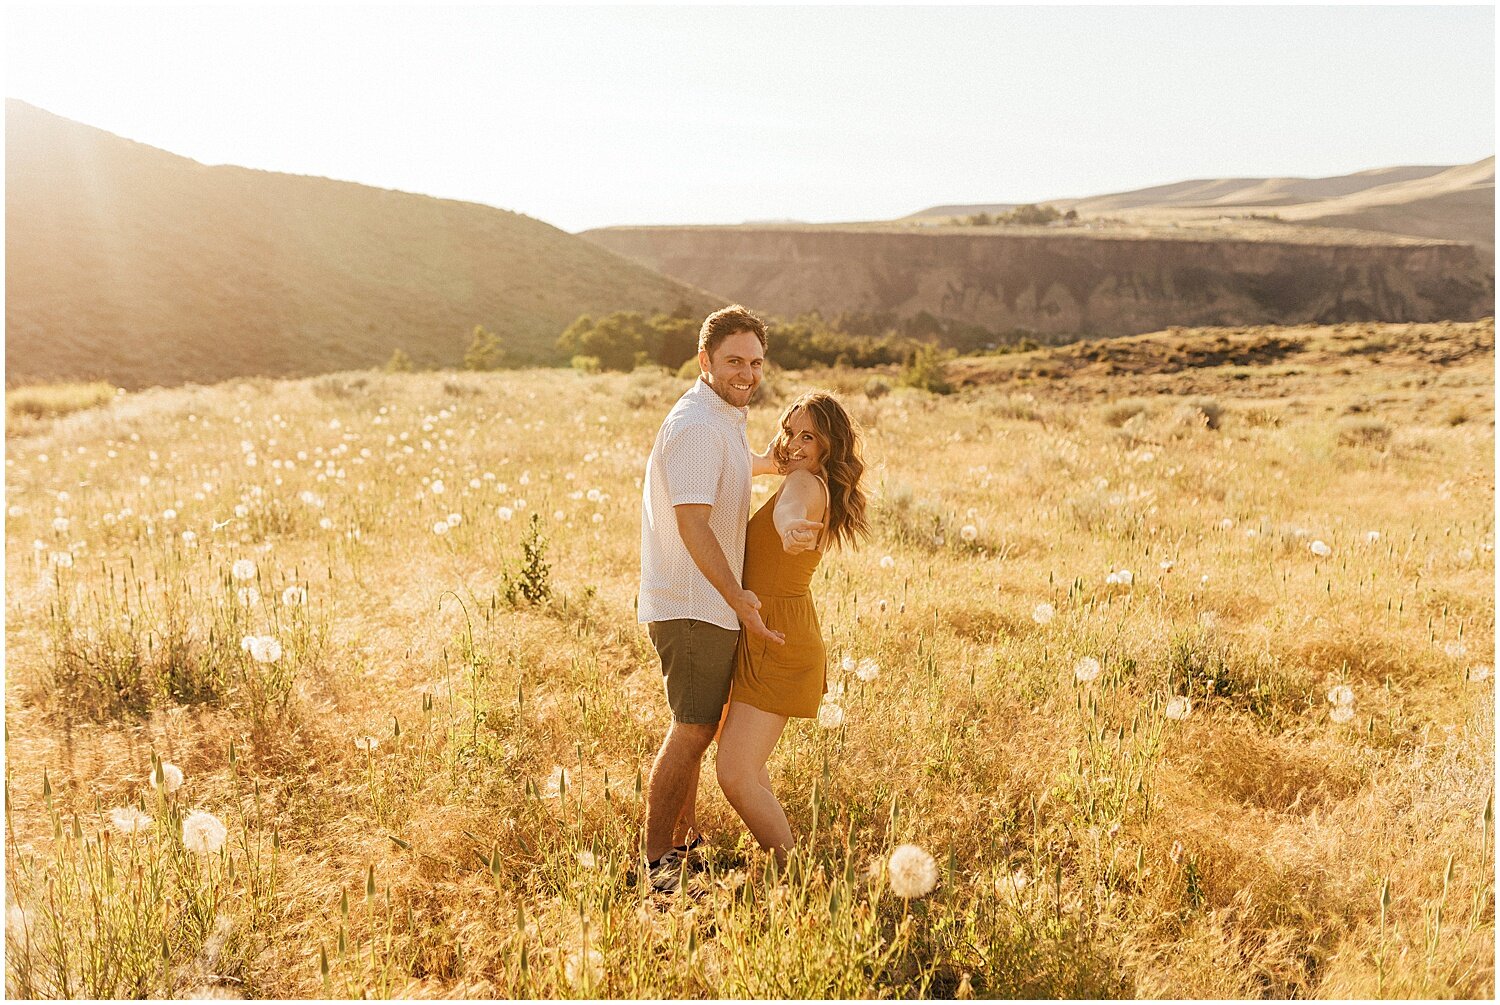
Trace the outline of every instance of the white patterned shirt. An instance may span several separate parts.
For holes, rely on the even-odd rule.
[[[637,619],[642,623],[678,619],[702,620],[734,631],[740,627],[738,616],[694,563],[678,529],[674,507],[683,504],[711,504],[709,524],[737,581],[741,579],[751,498],[751,462],[747,432],[748,409],[730,405],[700,377],[673,407],[660,428],[649,457],[642,489],[641,577]]]

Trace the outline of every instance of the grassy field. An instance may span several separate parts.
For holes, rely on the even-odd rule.
[[[838,388],[867,432],[877,534],[865,548],[825,559],[813,586],[830,646],[835,728],[795,722],[772,760],[771,774],[803,843],[786,875],[775,877],[706,773],[702,809],[710,865],[679,898],[648,898],[631,879],[642,813],[641,776],[668,722],[655,655],[635,620],[640,478],[655,428],[684,386],[666,373],[352,374],[121,394],[61,416],[12,414],[6,452],[6,981],[10,996],[834,997],[1492,997],[1494,993],[1494,322],[1424,328],[1347,326],[1378,351],[1337,352],[1334,333],[1244,335],[1316,342],[1312,353],[1242,353],[1171,366],[1183,334],[1148,336],[1115,362],[1038,353],[968,365],[961,393],[939,398],[866,373],[773,374],[751,416],[752,443],[768,438],[780,402],[811,385]],[[937,888],[908,901],[886,864],[903,843],[932,855]]]

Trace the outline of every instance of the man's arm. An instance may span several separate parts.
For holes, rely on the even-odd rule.
[[[750,455],[751,459],[752,477],[780,473],[772,452],[772,448],[769,444],[764,453],[760,454],[751,451]]]
[[[709,525],[710,505],[696,504],[684,504],[673,507],[680,535],[696,566],[731,607],[746,629],[752,634],[778,644],[784,644],[784,634],[766,628],[759,614],[760,602],[753,592],[742,588],[733,575],[717,539]]]

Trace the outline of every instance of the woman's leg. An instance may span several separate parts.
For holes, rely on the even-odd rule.
[[[783,865],[794,840],[786,815],[770,788],[766,763],[786,724],[786,717],[764,711],[742,702],[732,702],[718,746],[717,761],[717,777],[726,797],[745,822],[761,846],[774,852]]]

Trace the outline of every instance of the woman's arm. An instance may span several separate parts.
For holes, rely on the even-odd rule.
[[[822,528],[825,515],[825,491],[817,477],[804,470],[795,470],[786,477],[773,516],[773,522],[787,554],[796,554],[812,549],[816,543],[818,530]]]

